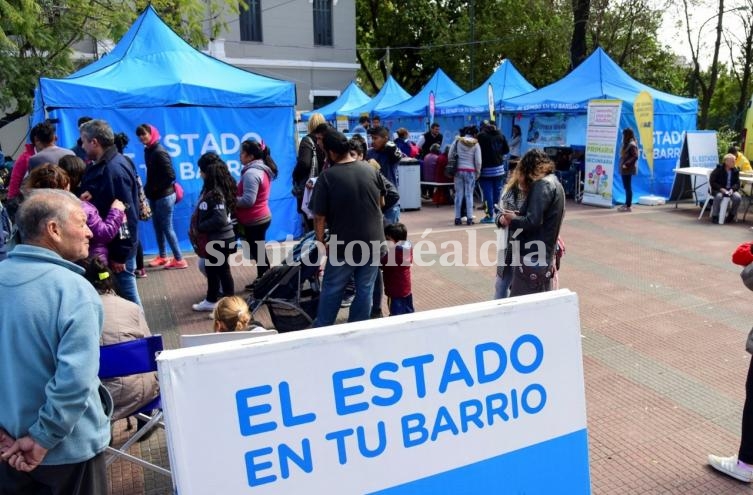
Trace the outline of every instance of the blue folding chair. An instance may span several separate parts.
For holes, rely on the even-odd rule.
[[[148,337],[104,346],[100,346],[100,363],[99,378],[103,380],[157,371],[156,357],[163,349],[163,343],[161,334]],[[105,461],[108,466],[119,457],[166,476],[172,477],[169,470],[128,453],[128,449],[141,438],[158,426],[164,427],[160,395],[144,406],[133,415],[145,422],[145,425],[135,431],[119,449],[109,446],[105,449],[109,455]],[[116,420],[122,418],[112,418]]]

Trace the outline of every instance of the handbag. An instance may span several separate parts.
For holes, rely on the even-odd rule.
[[[306,136],[303,140],[307,139],[311,142],[312,154],[308,178],[301,183],[294,183],[291,192],[292,195],[297,198],[302,198],[304,194],[308,180],[314,178],[318,177],[319,173],[318,159],[316,151],[316,143],[310,137]]]
[[[457,141],[455,141],[450,149],[448,156],[448,161],[444,171],[445,175],[449,178],[453,178],[456,174],[458,166]]]
[[[184,197],[184,190],[180,184],[176,182],[173,185],[175,190],[176,198],[176,204],[180,202],[181,202]]]
[[[208,242],[208,234],[199,231],[197,227],[198,221],[198,210],[195,210],[190,220],[190,225],[188,233],[189,240],[195,253],[202,258],[207,258],[206,246]]]
[[[152,216],[152,212],[150,204],[145,194],[142,182],[140,176],[136,176],[138,188],[139,216],[139,219],[143,221],[149,220]]]

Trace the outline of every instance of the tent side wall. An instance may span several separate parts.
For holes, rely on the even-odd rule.
[[[146,173],[142,146],[135,134],[136,125],[146,122],[156,126],[162,135],[162,143],[172,158],[177,180],[185,189],[185,199],[175,207],[174,226],[182,249],[191,249],[187,234],[192,213],[197,204],[203,183],[199,175],[197,161],[202,154],[211,151],[220,155],[227,164],[234,178],[238,180],[241,168],[239,160],[240,142],[251,137],[265,140],[279,168],[278,177],[273,183],[269,202],[273,220],[267,234],[267,240],[282,240],[291,235],[297,236],[301,229],[295,201],[290,193],[292,172],[295,162],[294,107],[229,108],[186,106],[175,107],[103,109],[93,108],[61,108],[49,110],[47,118],[57,119],[59,145],[66,147],[74,146],[79,136],[77,121],[80,116],[90,116],[108,121],[116,132],[124,132],[129,138],[129,144],[123,152],[132,158],[143,181]],[[150,221],[139,224],[139,235],[146,253],[157,253],[156,237]],[[34,120],[38,123],[45,115],[35,109]]]

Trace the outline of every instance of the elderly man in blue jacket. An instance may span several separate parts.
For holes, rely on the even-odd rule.
[[[83,276],[84,270],[73,262],[86,258],[91,233],[86,224],[86,216],[74,195],[60,190],[39,190],[32,193],[21,205],[15,217],[22,241],[0,265],[0,292],[13,297],[0,297],[0,463],[0,492],[4,494],[48,493],[53,494],[105,494],[107,489],[106,471],[103,453],[110,440],[110,423],[106,411],[111,411],[111,398],[98,379],[99,359],[99,342],[103,320],[102,304],[96,291]]]

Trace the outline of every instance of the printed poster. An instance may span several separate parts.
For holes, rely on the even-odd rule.
[[[585,178],[583,203],[597,206],[612,207],[612,184],[617,154],[617,143],[622,100],[591,100],[588,105],[585,168]]]
[[[533,147],[564,146],[566,143],[566,118],[565,114],[538,114],[531,117],[527,134],[527,141],[529,144],[529,149]]]

